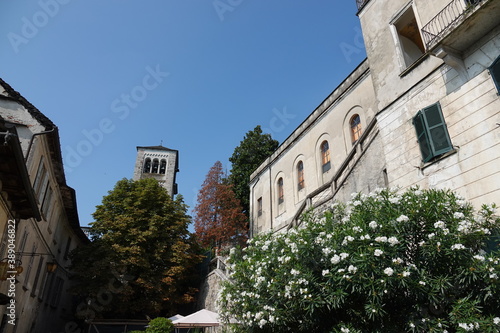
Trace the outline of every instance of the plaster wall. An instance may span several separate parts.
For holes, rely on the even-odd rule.
[[[465,53],[464,62],[467,66],[469,80],[465,80],[451,67],[443,65],[429,75],[427,79],[418,84],[379,115],[380,133],[384,142],[384,154],[387,160],[388,179],[391,186],[400,186],[404,188],[413,185],[418,185],[424,188],[447,188],[458,192],[477,206],[483,203],[500,202],[500,142],[500,111],[500,101],[497,90],[487,68],[500,54],[500,33],[496,32],[486,36]],[[432,163],[422,164],[412,119],[419,110],[436,102],[440,103],[455,152]]]
[[[369,72],[366,61],[335,91],[303,122],[265,163],[254,173],[250,184],[251,194],[251,210],[252,218],[251,233],[256,233],[270,229],[279,230],[289,225],[297,212],[309,195],[325,184],[329,183],[336,172],[353,148],[353,144],[351,138],[349,121],[354,114],[359,114],[363,129],[375,117],[376,111],[374,92]],[[321,143],[326,140],[329,144],[331,169],[323,173],[320,149]],[[298,190],[297,165],[299,161],[303,161],[305,188]],[[283,178],[284,188],[284,202],[278,205],[278,192],[277,183],[279,178]],[[262,199],[262,215],[258,216],[257,201]]]

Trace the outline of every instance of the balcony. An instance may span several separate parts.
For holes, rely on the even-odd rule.
[[[463,51],[479,38],[486,34],[492,29],[499,24],[500,10],[500,2],[496,0],[453,0],[421,29],[425,45],[427,50],[431,50],[440,45],[444,45],[452,48],[458,51]]]
[[[371,0],[356,0],[356,1],[358,12]]]

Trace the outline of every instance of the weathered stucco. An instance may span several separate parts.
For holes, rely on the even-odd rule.
[[[426,188],[448,188],[458,192],[477,206],[483,203],[500,202],[500,101],[498,91],[487,68],[500,56],[500,1],[483,1],[475,6],[458,5],[468,9],[433,42],[428,44],[422,39],[423,54],[417,58],[409,58],[401,27],[412,29],[416,26],[403,24],[414,16],[418,29],[435,19],[436,15],[449,4],[449,0],[426,1],[422,0],[370,0],[359,13],[368,57],[290,136],[251,176],[251,235],[270,230],[283,230],[298,223],[299,214],[309,207],[320,207],[331,204],[332,200],[348,201],[352,192],[367,192],[382,186],[405,188],[416,185]],[[439,102],[453,150],[424,163],[412,121],[419,110]],[[354,147],[350,141],[349,118],[359,112],[364,135]],[[329,141],[332,167],[328,172],[322,173],[319,146],[324,139]],[[297,190],[297,161],[304,162],[306,188]],[[284,180],[284,202],[278,203],[277,182],[280,177]],[[262,199],[262,215],[258,214],[258,199]],[[421,36],[413,35],[416,41],[423,36],[421,30],[416,30]],[[415,59],[413,63],[408,64],[408,59]]]

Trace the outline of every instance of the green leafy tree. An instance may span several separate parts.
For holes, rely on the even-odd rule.
[[[260,126],[256,126],[253,130],[248,132],[233,153],[229,160],[232,164],[232,168],[230,173],[229,180],[233,185],[236,196],[241,203],[245,215],[249,217],[249,204],[250,190],[248,185],[250,180],[251,175],[264,160],[270,156],[279,146],[279,142],[273,139],[270,134],[263,134],[262,130]]]
[[[247,237],[247,227],[246,218],[242,211],[240,203],[233,191],[233,185],[228,183],[225,178],[221,161],[217,161],[209,171],[198,195],[197,205],[194,210],[195,214],[194,220],[195,228],[195,233],[200,244],[206,248],[215,248],[219,249],[236,246],[241,246],[245,244]]]
[[[500,255],[499,246],[500,219],[494,215],[496,205],[485,205],[477,212],[467,202],[450,191],[413,189],[403,193],[387,190],[380,190],[368,195],[358,194],[347,204],[335,204],[323,214],[307,213],[303,218],[301,227],[282,233],[260,235],[251,240],[249,247],[241,251],[233,251],[230,260],[231,280],[225,283],[219,301],[225,320],[233,319],[241,324],[233,329],[238,332],[289,332],[291,328],[297,332],[500,332]]]
[[[172,321],[167,318],[162,317],[158,317],[154,319],[153,319],[149,322],[148,326],[145,332],[148,333],[170,333],[174,331],[174,326],[172,322]]]
[[[192,303],[197,290],[193,287],[198,284],[195,265],[201,261],[200,251],[188,230],[190,218],[186,213],[187,207],[179,195],[173,200],[166,190],[153,179],[146,179],[135,181],[123,179],[105,196],[93,215],[95,221],[91,225],[93,240],[89,245],[77,248],[72,254],[73,271],[79,283],[75,290],[76,294],[87,299],[77,310],[77,315],[86,319],[109,316],[132,317],[154,316],[160,313],[175,313],[180,305]]]

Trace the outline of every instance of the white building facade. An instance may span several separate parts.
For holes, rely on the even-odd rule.
[[[297,224],[300,216],[306,209],[331,204],[333,200],[347,201],[353,192],[369,192],[378,187],[399,187],[403,189],[417,185],[423,188],[446,188],[456,191],[477,206],[483,203],[500,202],[500,60],[500,0],[438,0],[430,2],[425,0],[356,0],[366,47],[367,57],[310,115],[251,176],[251,219],[250,230],[251,236],[259,232],[284,230]]]

